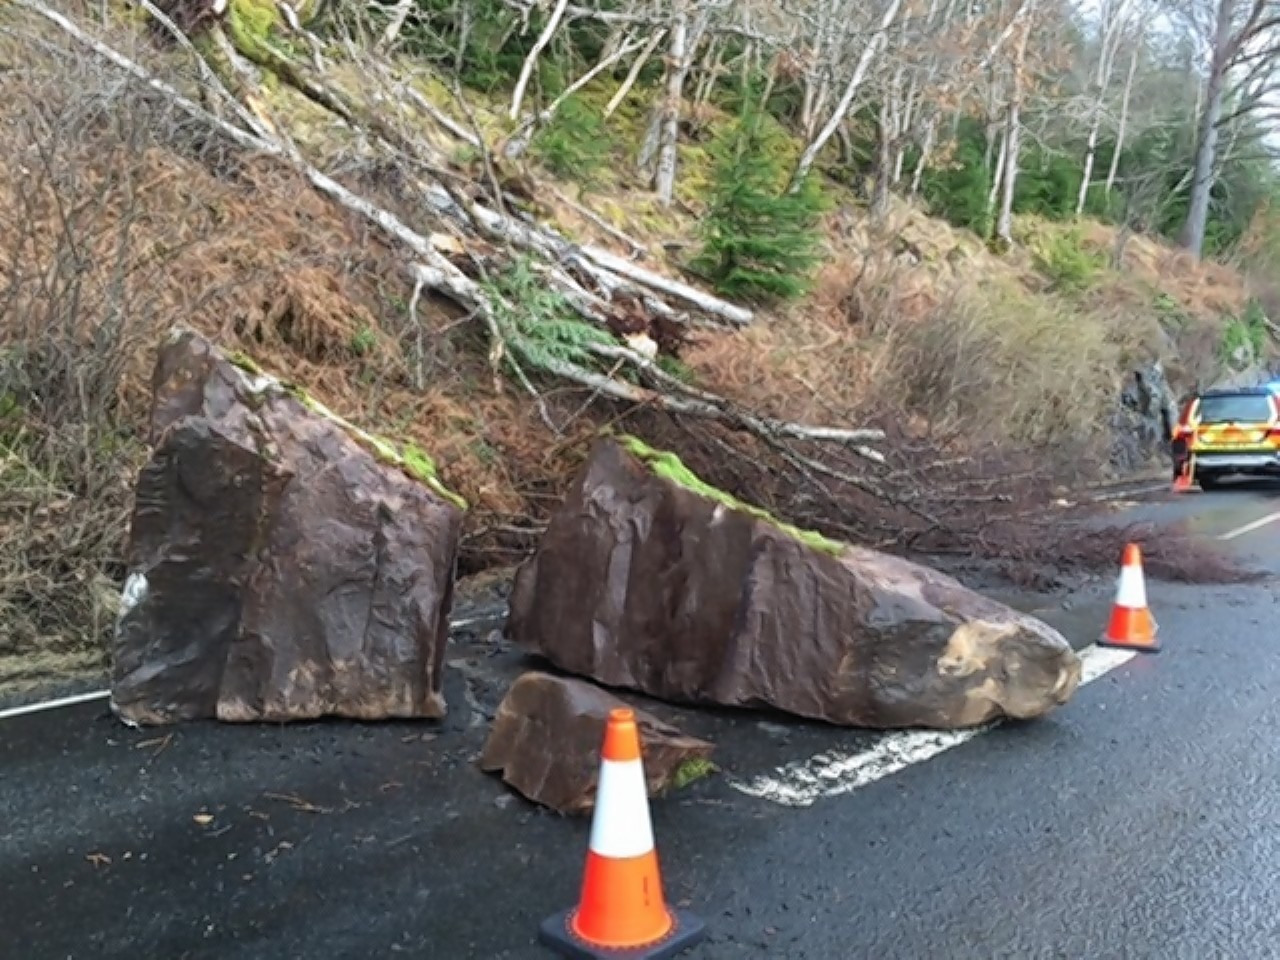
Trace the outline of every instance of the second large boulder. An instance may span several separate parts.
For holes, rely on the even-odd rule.
[[[673,701],[770,708],[837,724],[873,728],[962,728],[1004,717],[1035,718],[1066,702],[1080,683],[1081,661],[1061,635],[1044,623],[976,593],[952,578],[910,561],[792,529],[702,483],[674,458],[628,438],[600,440],[539,545],[517,576],[508,627],[511,637],[566,671]]]

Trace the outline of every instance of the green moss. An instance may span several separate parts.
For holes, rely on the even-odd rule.
[[[149,26],[151,19],[150,13],[140,5],[119,0],[114,0],[107,4],[108,15],[112,21],[127,26],[140,29]]]
[[[680,199],[687,203],[704,204],[714,187],[713,173],[713,158],[705,147],[683,143],[678,146],[678,169],[679,173],[677,189]]]
[[[233,352],[228,355],[228,360],[235,366],[241,369],[259,376],[267,376],[262,367],[246,354],[239,352]]]
[[[719,770],[710,760],[702,758],[694,758],[684,762],[677,770],[672,781],[673,789],[680,790],[699,780],[704,779]]]
[[[407,443],[401,451],[401,455],[407,470],[422,482],[426,482],[438,476],[435,462],[429,455],[415,445]]]
[[[412,444],[397,446],[394,442],[367,432],[341,417],[310,396],[304,394],[302,403],[314,412],[340,426],[352,436],[362,441],[382,460],[398,467],[462,510],[468,509],[468,504],[462,497],[447,488],[439,478],[435,464],[427,454]]]
[[[321,5],[319,0],[303,0],[295,6],[295,11],[299,18],[300,23],[305,26],[311,22],[314,18]]]
[[[804,530],[780,521],[761,508],[744,503],[726,492],[708,484],[691,471],[674,453],[655,450],[636,437],[629,435],[622,435],[615,438],[627,451],[642,462],[655,475],[668,480],[696,494],[769,523],[809,548],[835,556],[841,555],[846,549],[844,544],[829,539],[817,532]]]
[[[248,56],[256,58],[268,49],[272,33],[281,20],[274,0],[231,0],[228,15],[229,30],[235,46]]]

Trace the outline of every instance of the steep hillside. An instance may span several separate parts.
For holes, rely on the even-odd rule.
[[[95,660],[114,616],[133,476],[146,453],[147,384],[156,341],[175,323],[189,324],[294,380],[361,425],[419,447],[471,505],[462,566],[467,573],[517,561],[532,544],[593,435],[618,425],[679,453],[700,473],[739,496],[822,532],[895,549],[977,552],[1036,561],[1021,512],[1048,499],[1055,483],[1165,467],[1151,408],[1126,417],[1122,398],[1137,373],[1161,364],[1176,392],[1261,362],[1270,350],[1268,323],[1241,273],[1090,220],[1071,225],[1022,216],[1006,253],[896,197],[874,215],[860,194],[828,170],[807,294],[756,303],[749,325],[729,324],[644,280],[605,299],[580,271],[444,214],[442,204],[492,203],[509,224],[547,224],[572,245],[591,245],[638,269],[706,290],[696,256],[706,238],[731,113],[703,104],[684,129],[675,204],[662,206],[626,162],[644,137],[643,115],[624,104],[605,121],[597,116],[618,82],[583,88],[575,123],[550,123],[519,161],[487,148],[513,133],[500,94],[460,96],[411,56],[352,54],[352,46],[287,29],[263,8],[236,0],[230,34],[241,53],[200,45],[223,79],[141,10],[97,23],[88,7],[68,5],[69,22],[9,8],[0,53],[0,540],[19,546],[0,560],[0,684]],[[274,37],[291,58],[249,69],[255,30]],[[428,242],[436,273],[412,267],[424,254],[386,226],[389,217]],[[807,428],[883,430],[835,445],[815,440]],[[449,290],[466,280],[493,312]],[[316,186],[322,169],[347,193]],[[657,344],[656,367],[642,364],[649,341]],[[800,145],[783,137],[779,149],[793,158]],[[77,29],[101,39],[95,54]],[[245,142],[300,146],[266,151]]]

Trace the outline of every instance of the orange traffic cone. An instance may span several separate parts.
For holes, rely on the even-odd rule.
[[[1175,479],[1172,488],[1174,492],[1185,492],[1192,489],[1193,485],[1194,465],[1194,454],[1189,455],[1183,470]]]
[[[1154,653],[1161,649],[1157,636],[1158,627],[1148,608],[1142,565],[1141,553],[1137,545],[1130,543],[1125,548],[1116,597],[1107,629],[1098,642],[1098,646],[1131,649]]]
[[[539,928],[539,939],[563,956],[580,960],[658,960],[673,957],[703,938],[706,928],[701,920],[682,911],[669,910],[665,902],[652,829],[637,726],[631,709],[614,709],[609,716],[604,739],[598,787],[579,906],[546,919]]]

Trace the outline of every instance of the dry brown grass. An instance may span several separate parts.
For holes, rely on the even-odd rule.
[[[1124,272],[1102,268],[1079,289],[1058,293],[1026,246],[996,257],[968,234],[931,219],[905,203],[897,202],[879,225],[845,209],[828,218],[834,254],[819,275],[815,294],[800,307],[767,317],[744,336],[712,336],[689,354],[690,363],[706,381],[781,415],[842,420],[875,419],[893,410],[917,434],[927,425],[936,436],[963,434],[972,442],[1045,450],[1072,464],[1100,462],[1108,453],[1107,423],[1129,370],[1160,357],[1177,389],[1211,380],[1219,368],[1218,349],[1228,317],[1242,310],[1247,296],[1242,275],[1221,264],[1198,263],[1143,236],[1127,239]],[[1087,221],[1079,227],[1084,249],[1108,256],[1117,243],[1115,229]],[[1025,241],[1043,237],[1070,243],[1070,226],[1029,219],[1019,225]],[[1180,319],[1171,323],[1170,303]]]
[[[1122,373],[1116,358],[1123,352],[1137,353],[1152,330],[1054,298],[1032,295],[1011,279],[989,278],[981,285],[957,281],[946,289],[918,268],[884,258],[867,262],[838,261],[827,267],[813,302],[740,335],[713,337],[690,353],[689,361],[706,381],[783,416],[849,422],[901,410],[919,427],[927,423],[938,433],[963,432],[975,441],[1061,447],[1063,454],[1079,457],[1098,437]]]

